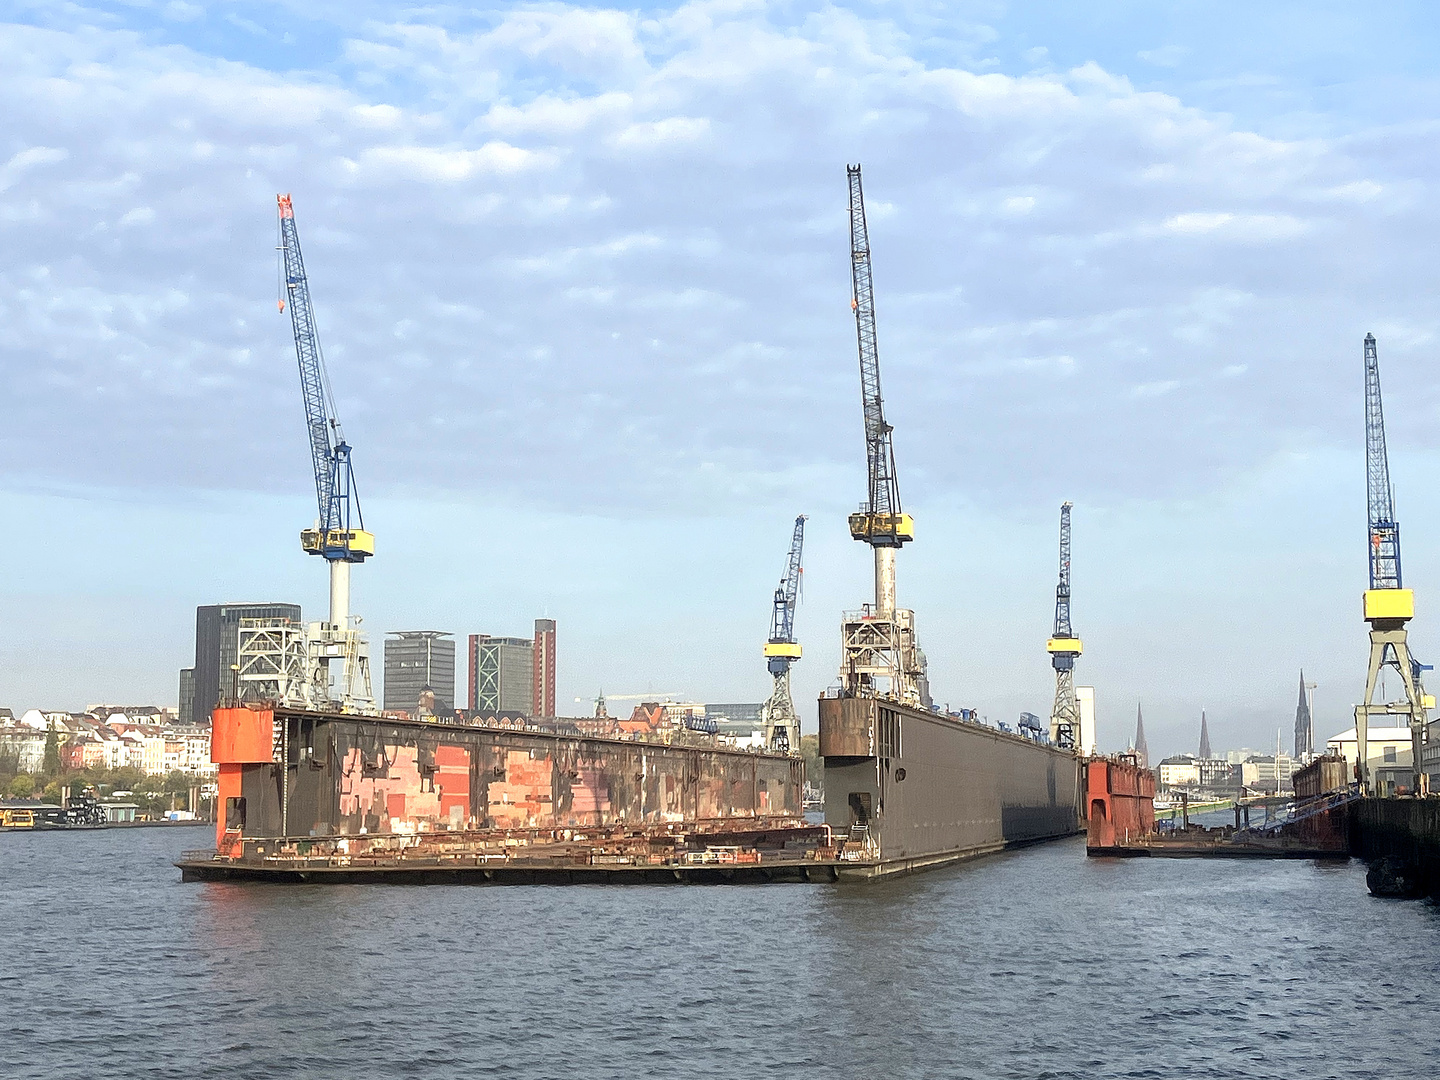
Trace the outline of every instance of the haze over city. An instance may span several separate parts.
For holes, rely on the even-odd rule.
[[[917,539],[900,557],[899,598],[914,609],[937,700],[1011,722],[1021,708],[1046,714],[1055,680],[1043,648],[1053,611],[1057,504],[1075,502],[1074,621],[1086,644],[1078,681],[1096,686],[1101,749],[1123,747],[1143,699],[1152,758],[1194,746],[1203,707],[1215,745],[1268,747],[1293,718],[1299,668],[1314,682],[1317,742],[1347,727],[1364,678],[1365,507],[1360,339],[1378,337],[1417,656],[1439,656],[1440,515],[1428,496],[1437,449],[1435,242],[1436,15],[1425,5],[1235,4],[954,5],[693,3],[624,11],[559,4],[468,13],[373,4],[20,4],[0,29],[0,225],[10,257],[0,272],[0,489],[9,572],[0,587],[0,706],[74,708],[95,700],[175,702],[177,670],[192,660],[195,605],[230,600],[291,600],[320,616],[325,575],[297,544],[315,509],[289,323],[276,309],[275,193],[294,194],[326,355],[378,555],[355,572],[353,605],[374,643],[399,628],[527,635],[536,616],[559,622],[559,700],[584,713],[597,691],[678,690],[700,701],[761,700],[769,685],[759,650],[794,515],[810,514],[794,693],[807,729],[839,662],[838,613],[869,598],[871,554],[848,537],[843,518],[865,495],[842,164],[865,163],[887,414]]]

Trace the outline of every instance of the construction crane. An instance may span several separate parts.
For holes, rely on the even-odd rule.
[[[913,612],[896,608],[896,551],[914,538],[913,518],[902,511],[890,426],[885,419],[881,389],[870,249],[860,165],[847,166],[851,247],[852,307],[856,322],[868,474],[868,500],[848,519],[852,537],[873,547],[875,565],[875,605],[853,616],[847,615],[842,627],[844,654],[841,681],[848,694],[882,694],[914,704],[922,701],[923,666],[914,638]]]
[[[1406,717],[1412,736],[1413,792],[1424,795],[1428,786],[1421,764],[1426,735],[1427,710],[1434,707],[1434,698],[1426,694],[1420,678],[1421,667],[1413,658],[1408,647],[1406,624],[1414,615],[1413,590],[1403,588],[1398,524],[1389,470],[1376,342],[1373,334],[1367,334],[1364,343],[1369,585],[1363,596],[1363,614],[1369,625],[1370,649],[1364,703],[1356,707],[1357,777],[1363,793],[1371,793],[1372,785],[1367,762],[1368,721],[1375,715]],[[1375,702],[1378,675],[1387,667],[1399,673],[1405,694],[1405,699],[1387,703]]]
[[[763,650],[773,681],[772,695],[762,708],[765,745],[771,749],[786,753],[798,751],[800,744],[799,719],[794,706],[790,688],[790,667],[802,656],[802,647],[795,641],[794,620],[802,576],[802,555],[806,515],[799,515],[795,520],[785,571],[774,593],[769,636]]]
[[[1056,745],[1073,750],[1078,749],[1081,741],[1081,726],[1074,683],[1074,665],[1082,650],[1082,642],[1072,631],[1070,613],[1071,589],[1071,503],[1067,501],[1061,505],[1059,542],[1060,546],[1059,581],[1057,586],[1054,631],[1046,643],[1056,675],[1056,694],[1050,721],[1050,738]]]
[[[317,493],[316,525],[301,532],[302,549],[325,559],[329,566],[329,620],[312,636],[316,662],[322,673],[326,698],[334,688],[343,706],[350,708],[372,707],[367,654],[359,633],[350,627],[350,567],[374,555],[374,535],[365,529],[352,469],[351,454],[337,415],[322,353],[290,195],[277,195],[283,282],[279,310],[289,309],[295,343]],[[338,660],[339,674],[331,669]]]

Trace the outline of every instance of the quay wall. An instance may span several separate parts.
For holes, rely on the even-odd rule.
[[[1350,826],[1351,854],[1369,861],[1388,859],[1414,867],[1427,891],[1440,893],[1440,799],[1386,798],[1365,798],[1351,805]]]

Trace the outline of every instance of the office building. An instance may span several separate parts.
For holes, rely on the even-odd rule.
[[[194,721],[195,685],[194,680],[195,672],[193,667],[180,670],[179,682],[178,715],[180,725],[192,725]]]
[[[556,716],[556,622],[550,619],[536,619],[534,624],[533,655],[532,703],[535,717],[550,719]]]
[[[492,715],[504,712],[534,716],[535,662],[535,640],[473,633],[469,638],[469,709],[473,714]]]
[[[455,643],[450,633],[428,630],[388,633],[384,645],[384,667],[383,708],[387,711],[401,711],[413,716],[418,712],[422,693],[428,689],[434,694],[433,713],[438,716],[452,716],[455,706]]]

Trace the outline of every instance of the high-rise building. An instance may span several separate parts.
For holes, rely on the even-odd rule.
[[[1077,749],[1082,756],[1093,756],[1096,751],[1096,733],[1095,692],[1093,686],[1075,686],[1075,692],[1080,724]]]
[[[534,623],[532,706],[536,717],[551,719],[556,716],[556,622],[551,619],[536,619]]]
[[[194,721],[195,686],[194,680],[195,672],[193,667],[180,669],[179,684],[178,713],[179,723],[183,725],[192,725]]]
[[[1207,760],[1212,758],[1211,744],[1208,729],[1208,723],[1204,710],[1202,710],[1202,721],[1200,731],[1200,738],[1198,750],[1198,757],[1202,760]]]
[[[1294,758],[1305,762],[1314,752],[1313,718],[1310,709],[1303,669],[1300,673],[1299,698],[1296,713],[1294,736]]]
[[[507,712],[534,715],[535,662],[535,640],[472,633],[469,637],[469,707],[472,712],[489,715]]]
[[[412,715],[417,713],[422,693],[427,689],[434,693],[434,713],[439,716],[449,716],[455,708],[455,643],[450,633],[428,630],[394,632],[388,633],[384,645],[384,669],[383,708],[387,711],[402,711]]]
[[[281,603],[230,603],[197,607],[194,664],[189,679],[192,692],[190,715],[181,719],[185,723],[208,724],[213,710],[223,697],[230,693],[232,670],[238,659],[240,620],[245,619],[288,619],[299,625],[303,620],[300,605]],[[184,701],[183,693],[186,677],[182,672],[182,709]]]

